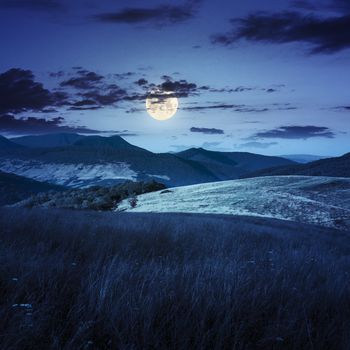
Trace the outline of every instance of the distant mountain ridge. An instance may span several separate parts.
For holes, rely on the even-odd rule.
[[[201,149],[191,149],[176,154],[166,153],[154,153],[137,146],[131,144],[118,135],[109,137],[95,136],[82,136],[75,134],[58,134],[52,135],[33,136],[8,140],[4,138],[7,148],[0,148],[0,170],[38,180],[71,187],[87,187],[93,185],[110,185],[128,180],[139,181],[148,181],[153,179],[162,182],[168,186],[177,186],[216,181],[235,179],[247,173],[269,167],[294,164],[292,161],[278,157],[271,157],[248,153],[238,152],[218,152]]]
[[[328,156],[323,156],[304,154],[292,154],[290,155],[281,155],[280,157],[288,159],[293,161],[299,163],[303,164],[318,160],[322,159],[331,158]]]
[[[350,152],[342,156],[323,159],[305,164],[299,164],[279,167],[275,167],[267,169],[264,169],[248,174],[242,177],[274,176],[272,175],[294,175],[317,176],[344,177],[350,177]]]
[[[10,141],[19,145],[31,148],[43,148],[62,147],[74,144],[77,141],[85,137],[85,136],[77,134],[71,133],[61,133],[57,134],[49,134],[38,136],[26,136],[11,138]]]
[[[18,149],[22,149],[23,147],[20,145],[13,142],[9,140],[3,136],[0,135],[0,151],[6,151]]]
[[[264,168],[266,168],[283,165],[296,164],[296,163],[281,157],[266,156],[245,152],[219,152],[206,150],[202,148],[192,148],[175,154],[184,159],[200,162],[210,171],[215,173],[220,180],[236,179],[244,174]]]

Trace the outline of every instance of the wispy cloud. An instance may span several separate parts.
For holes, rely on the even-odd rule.
[[[0,132],[6,133],[23,134],[33,133],[36,134],[48,133],[67,132],[73,132],[89,134],[94,133],[100,133],[100,131],[95,130],[87,128],[83,126],[73,126],[65,125],[65,120],[61,117],[57,117],[50,120],[47,120],[43,118],[27,117],[29,118],[16,118],[12,115],[0,115]]]
[[[130,7],[114,12],[103,13],[95,16],[95,19],[101,22],[120,24],[149,24],[153,26],[162,26],[171,24],[175,24],[187,21],[192,18],[193,18],[200,2],[199,0],[188,0],[182,5],[160,5],[153,7],[138,7],[132,8]]]
[[[212,42],[216,44],[221,44],[227,46],[231,45],[243,39],[249,41],[279,44],[296,42],[309,44],[311,48],[309,52],[313,54],[322,53],[333,53],[350,48],[350,14],[330,17],[318,17],[312,14],[304,14],[293,11],[288,12],[272,13],[254,13],[244,18],[231,20],[231,24],[232,28],[229,32],[213,36]]]
[[[329,138],[334,138],[335,136],[334,132],[327,127],[319,126],[308,125],[310,126],[297,126],[282,126],[278,128],[265,131],[261,131],[256,133],[247,139],[262,139],[266,138],[289,139],[306,139],[318,137]]]
[[[191,127],[190,130],[191,132],[196,133],[210,134],[212,135],[217,134],[222,135],[220,134],[224,134],[224,130],[220,129],[212,128],[194,127]]]

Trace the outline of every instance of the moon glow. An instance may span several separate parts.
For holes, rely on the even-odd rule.
[[[157,120],[162,121],[167,120],[173,117],[176,113],[179,105],[178,98],[174,96],[174,94],[170,92],[155,92],[157,93],[152,93],[147,97],[146,102],[146,108],[149,115],[153,118]],[[166,96],[169,95],[169,97]]]

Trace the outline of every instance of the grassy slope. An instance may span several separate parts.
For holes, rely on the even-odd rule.
[[[0,267],[0,320],[0,349],[7,349],[197,349],[299,349],[348,349],[350,342],[348,329],[350,314],[350,238],[349,233],[269,219],[181,214],[94,213],[85,212],[0,209]]]
[[[294,176],[275,176],[271,177],[261,177],[186,186],[169,189],[166,193],[156,192],[138,196],[138,204],[132,210],[127,202],[121,202],[119,209],[131,210],[135,212],[177,212],[244,215],[261,216],[282,219],[346,229],[350,229],[350,179],[345,178]]]

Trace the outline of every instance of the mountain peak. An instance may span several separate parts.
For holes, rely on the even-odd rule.
[[[97,136],[86,136],[76,141],[73,146],[79,147],[100,148],[109,148],[121,150],[137,150],[149,153],[149,151],[133,145],[128,142],[119,135],[114,135],[109,137]]]

